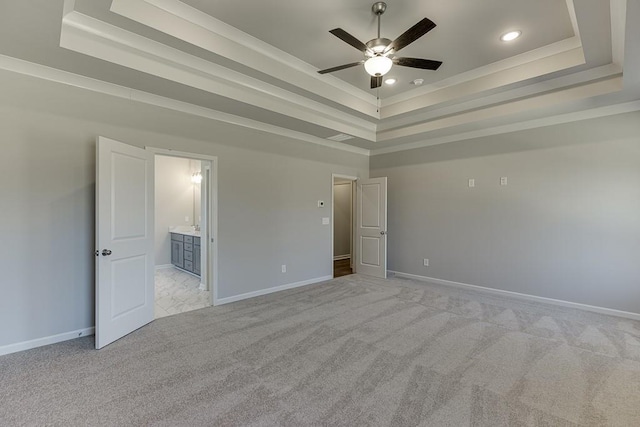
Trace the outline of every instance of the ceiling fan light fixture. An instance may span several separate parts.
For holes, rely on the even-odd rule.
[[[367,59],[364,64],[364,67],[367,73],[375,77],[384,75],[390,71],[393,63],[391,59],[385,56],[374,56],[374,57]]]
[[[507,42],[512,41],[516,39],[521,36],[522,32],[518,30],[514,31],[510,31],[500,36],[500,40],[504,42]]]

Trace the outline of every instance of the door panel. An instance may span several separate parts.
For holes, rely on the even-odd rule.
[[[362,227],[380,227],[380,197],[381,185],[378,183],[373,183],[369,184],[361,184],[362,217]]]
[[[154,243],[153,236],[154,178],[153,155],[145,150],[99,136],[97,145],[96,224],[96,348],[101,348],[153,320],[154,314]]]
[[[135,284],[144,281],[146,273],[146,257],[135,257],[113,261],[111,263],[111,268],[112,272],[111,276],[110,289],[112,295],[114,296],[111,308],[111,318],[115,319],[131,311],[144,305],[146,296],[143,289]]]
[[[146,159],[132,157],[118,152],[111,152],[112,174],[112,223],[112,240],[120,240],[145,237],[147,224],[146,211]]]
[[[367,265],[378,267],[380,266],[380,238],[365,237],[361,237],[361,244],[362,264]]]
[[[387,261],[386,256],[387,237],[386,233],[387,195],[387,178],[383,177],[358,181],[357,202],[357,234],[358,250],[356,254],[357,259],[356,272],[377,277],[386,278]]]

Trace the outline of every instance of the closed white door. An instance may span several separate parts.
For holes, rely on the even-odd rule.
[[[96,349],[101,348],[152,321],[154,316],[154,156],[146,150],[99,136],[97,143],[96,212]]]
[[[358,180],[357,201],[357,246],[356,255],[357,259],[356,272],[360,274],[364,274],[377,277],[386,278],[387,264],[387,177],[380,178]]]

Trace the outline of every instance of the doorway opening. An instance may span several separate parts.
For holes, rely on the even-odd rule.
[[[155,236],[154,315],[155,319],[211,306],[214,302],[215,280],[217,253],[213,248],[214,205],[215,173],[215,158],[186,153],[153,149],[155,160],[155,227]]]
[[[354,249],[355,190],[356,178],[351,176],[332,174],[332,248],[333,278],[349,275],[355,272],[354,267],[355,254]]]

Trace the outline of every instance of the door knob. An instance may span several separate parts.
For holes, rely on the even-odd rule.
[[[112,251],[107,249],[105,249],[102,251],[102,255],[104,256],[108,256],[112,254]]]

